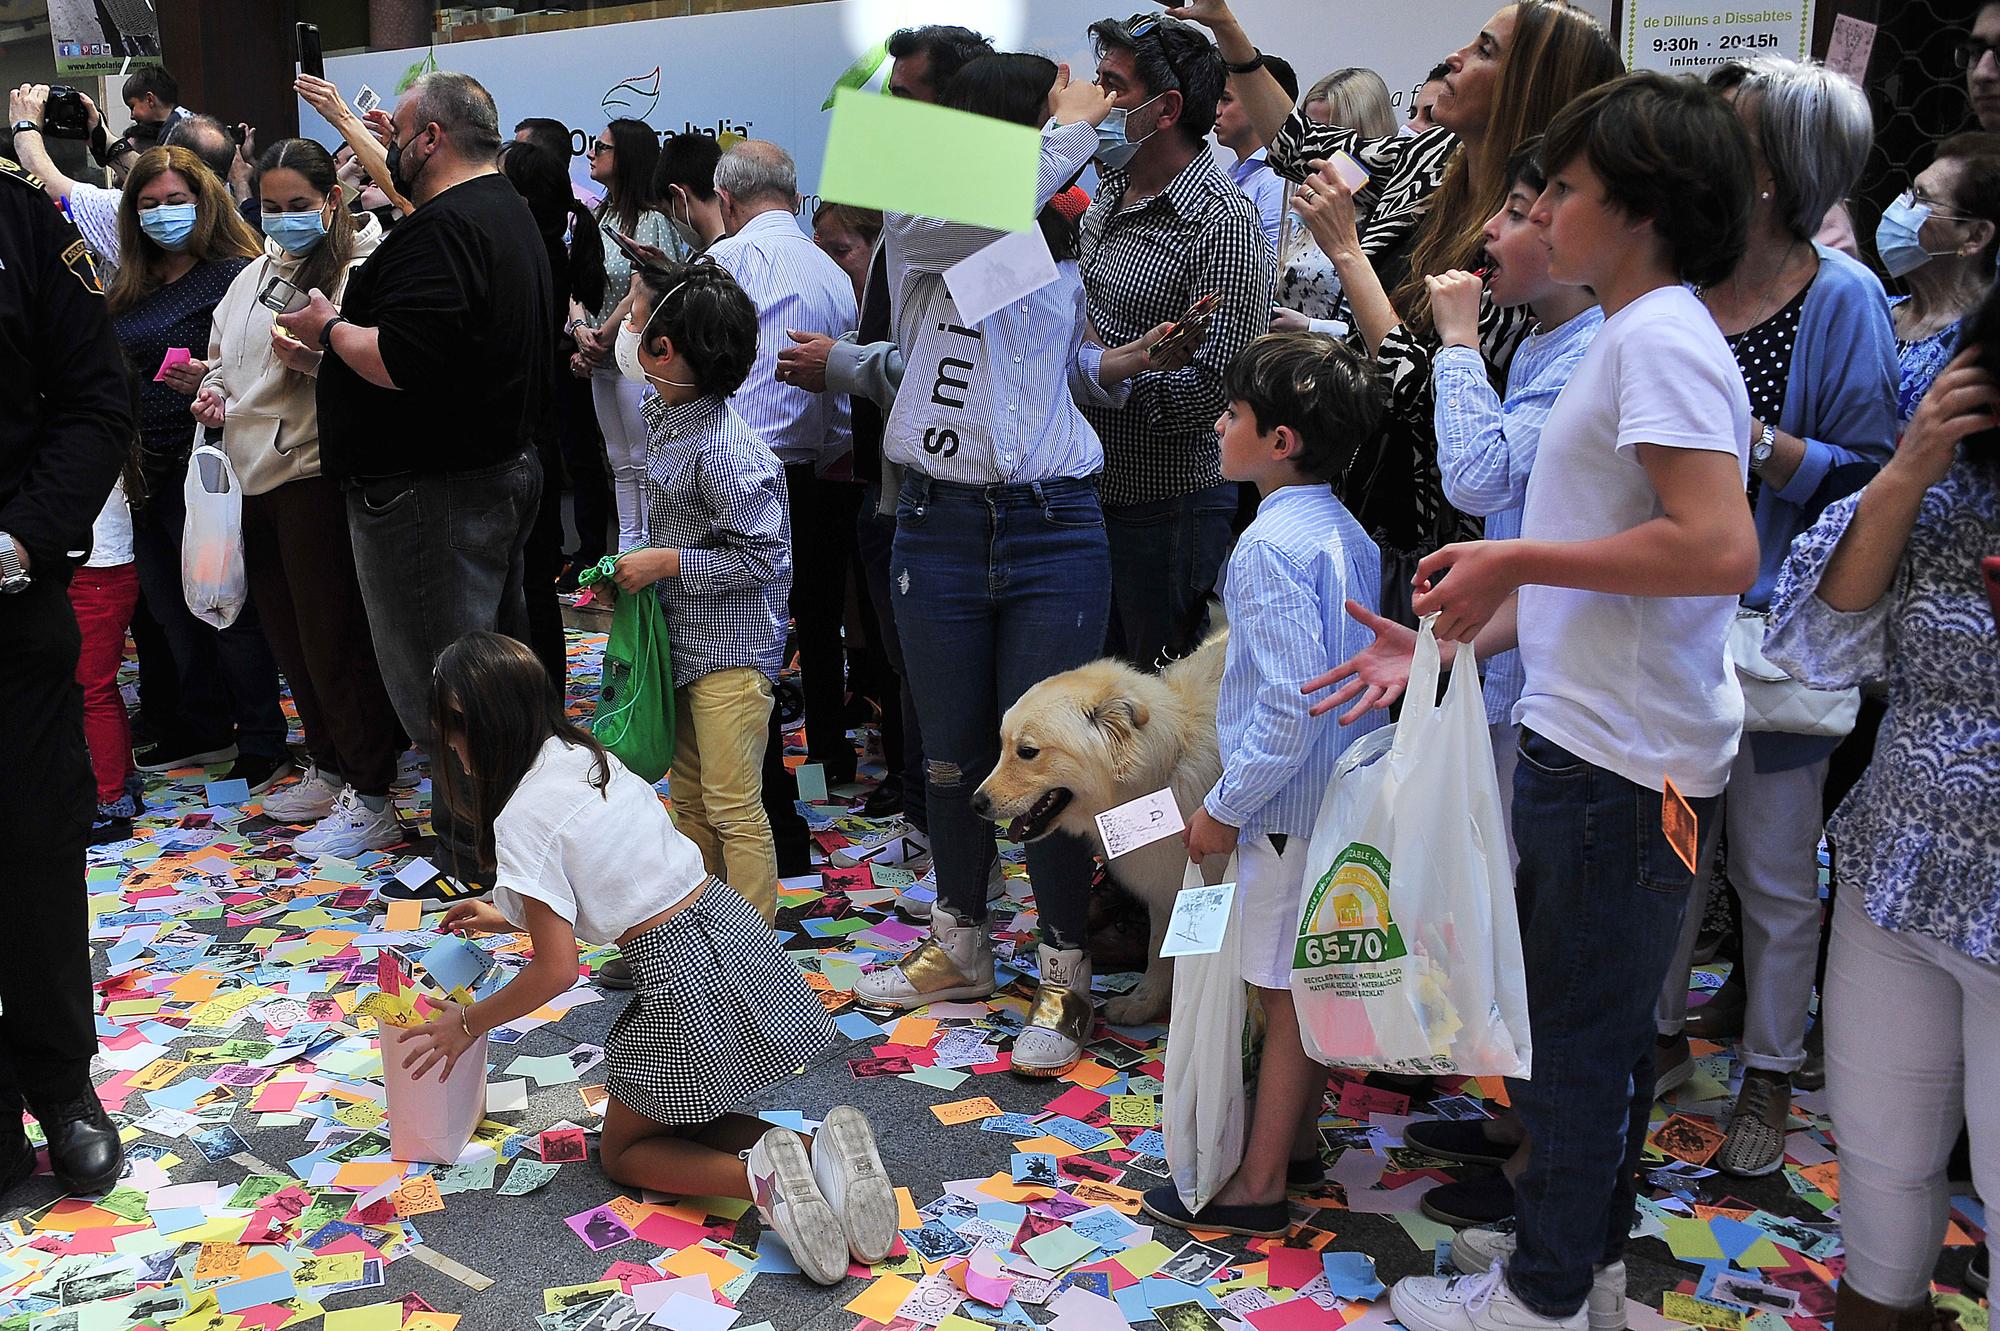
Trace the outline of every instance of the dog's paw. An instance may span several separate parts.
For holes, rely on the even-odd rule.
[[[1142,981],[1136,988],[1126,995],[1111,999],[1105,1005],[1106,1020],[1113,1025],[1137,1026],[1149,1024],[1165,1017],[1171,1000],[1170,988],[1155,986]]]

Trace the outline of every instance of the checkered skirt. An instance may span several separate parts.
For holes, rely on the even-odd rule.
[[[833,1021],[765,920],[733,889],[711,877],[697,901],[621,947],[634,979],[635,995],[612,1025],[607,1046],[607,1090],[624,1105],[655,1122],[673,1126],[702,1125],[738,1108],[753,1095],[787,1077],[833,1044]]]

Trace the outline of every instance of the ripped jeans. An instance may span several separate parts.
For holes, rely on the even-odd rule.
[[[980,922],[986,915],[986,879],[995,852],[991,829],[973,813],[969,800],[998,760],[1000,717],[1033,683],[1100,657],[1104,647],[1111,579],[1106,530],[1093,483],[1089,479],[1061,478],[1023,484],[979,486],[942,482],[908,470],[899,497],[889,580],[907,673],[924,736],[929,823],[940,900],[959,917]],[[1087,841],[1056,832],[1028,845],[1026,855],[1045,943],[1056,948],[1083,946],[1093,854]]]

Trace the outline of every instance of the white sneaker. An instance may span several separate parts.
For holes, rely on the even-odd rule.
[[[845,847],[832,851],[827,860],[833,867],[846,868],[869,862],[890,866],[901,866],[930,853],[930,848],[925,837],[913,828],[900,826],[870,834]],[[905,844],[893,855],[884,852],[898,840]]]
[[[900,890],[894,903],[896,911],[905,918],[915,922],[920,922],[929,918],[937,899],[937,882],[936,867],[934,861],[924,874],[907,887]],[[1001,899],[1007,890],[1003,864],[997,855],[990,866],[987,885],[987,902],[991,904]]]
[[[1585,1307],[1564,1318],[1543,1317],[1520,1302],[1506,1284],[1504,1263],[1497,1263],[1481,1274],[1453,1277],[1411,1277],[1398,1281],[1389,1292],[1393,1316],[1409,1331],[1587,1331],[1588,1321]]]
[[[315,764],[309,764],[304,776],[293,785],[266,795],[261,804],[262,813],[280,823],[300,825],[316,823],[332,812],[343,787],[325,776]]]
[[[744,1156],[752,1196],[764,1224],[779,1235],[806,1276],[823,1286],[837,1284],[846,1276],[849,1254],[848,1241],[839,1218],[818,1187],[803,1139],[789,1129],[771,1128]]]
[[[367,851],[382,849],[400,843],[404,835],[391,804],[386,804],[380,812],[370,810],[350,786],[342,790],[331,811],[309,830],[293,840],[295,854],[311,858],[332,857],[352,859]]]
[[[811,1161],[815,1181],[844,1228],[849,1252],[857,1263],[870,1267],[886,1259],[897,1237],[898,1203],[878,1153],[875,1138],[867,1119],[855,1107],[842,1105],[831,1111],[814,1137]]]
[[[1451,1260],[1460,1272],[1478,1273],[1511,1259],[1518,1240],[1513,1231],[1471,1226],[1458,1232],[1452,1240]],[[1625,1264],[1621,1261],[1596,1268],[1587,1306],[1591,1331],[1627,1331],[1626,1305],[1627,1276]]]
[[[1028,1013],[1026,1027],[1015,1040],[1010,1068],[1021,1076],[1054,1077],[1064,1074],[1080,1060],[1083,1045],[1090,1039],[1096,1016],[1090,995],[1091,967],[1088,953],[1081,949],[1055,949],[1044,944],[1038,950],[1040,981]]]
[[[997,989],[992,946],[985,923],[967,924],[940,904],[930,918],[931,935],[894,966],[883,967],[862,976],[854,985],[858,1004],[875,1009],[910,1010],[934,1002],[987,998]]]

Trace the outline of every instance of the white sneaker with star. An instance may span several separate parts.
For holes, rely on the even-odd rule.
[[[1470,1274],[1480,1273],[1511,1258],[1518,1241],[1513,1231],[1481,1227],[1470,1227],[1459,1231],[1452,1239],[1451,1260],[1458,1270]],[[1587,1302],[1590,1331],[1627,1331],[1626,1297],[1627,1285],[1626,1267],[1622,1261],[1597,1267]]]
[[[823,1286],[837,1284],[846,1276],[850,1246],[842,1223],[817,1184],[803,1138],[786,1128],[771,1128],[743,1156],[754,1203],[763,1222],[781,1238],[806,1276]]]
[[[1505,1264],[1501,1261],[1480,1274],[1454,1277],[1412,1277],[1401,1280],[1389,1291],[1392,1314],[1409,1331],[1588,1331],[1588,1318],[1585,1306],[1564,1318],[1543,1317],[1519,1301],[1506,1283]]]
[[[311,858],[332,857],[352,859],[368,851],[387,848],[403,840],[404,835],[391,804],[379,811],[369,810],[351,786],[342,790],[331,811],[309,830],[293,840],[295,854]]]

